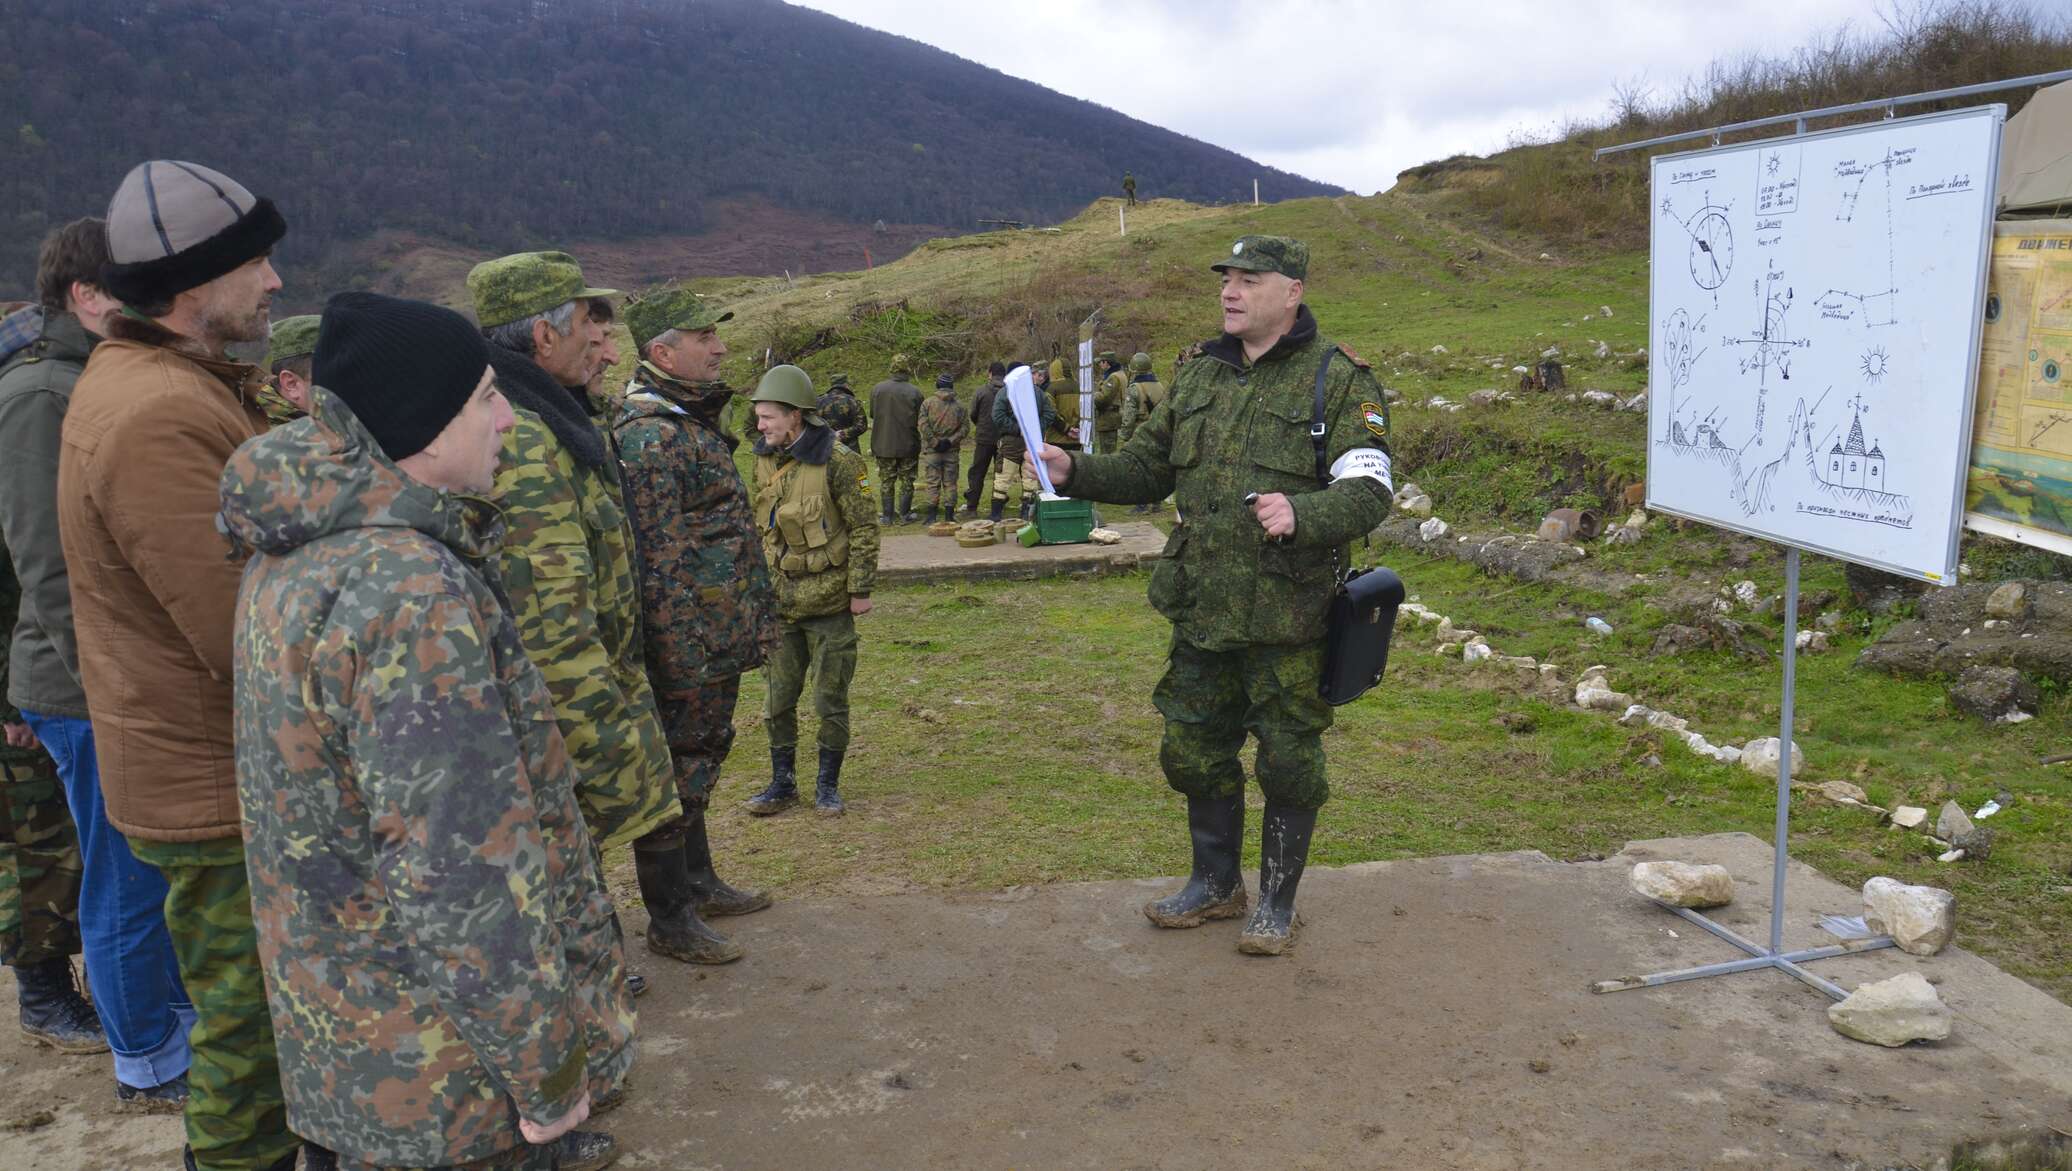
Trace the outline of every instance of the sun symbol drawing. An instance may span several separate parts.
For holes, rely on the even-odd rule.
[[[1881,347],[1874,347],[1863,355],[1860,369],[1867,383],[1878,384],[1887,374],[1889,368],[1887,352]]]
[[[1781,170],[1781,158],[1774,152],[1767,156],[1766,165],[1767,174],[1774,176]]]

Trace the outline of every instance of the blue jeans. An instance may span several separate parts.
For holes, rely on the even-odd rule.
[[[92,727],[89,720],[24,712],[22,717],[56,762],[77,830],[83,869],[79,907],[80,930],[89,986],[112,1053],[118,1082],[143,1089],[158,1085],[185,1074],[192,1060],[188,1037],[196,1015],[180,979],[163,912],[168,885],[158,870],[135,859],[124,836],[108,822],[100,788]]]

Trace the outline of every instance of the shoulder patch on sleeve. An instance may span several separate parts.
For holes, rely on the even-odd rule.
[[[1386,437],[1388,433],[1388,423],[1386,410],[1381,404],[1371,401],[1362,401],[1359,405],[1361,423],[1376,437]]]
[[[1336,344],[1336,349],[1360,369],[1371,369],[1370,365],[1362,359],[1348,346],[1342,342]]]

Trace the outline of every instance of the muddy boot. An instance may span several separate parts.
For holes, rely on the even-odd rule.
[[[1259,903],[1240,937],[1238,948],[1242,953],[1254,955],[1281,955],[1292,949],[1300,921],[1294,910],[1296,891],[1305,868],[1318,811],[1268,803],[1262,819],[1262,849]]]
[[[624,977],[629,995],[635,998],[642,996],[648,990],[649,984],[644,974],[636,971],[627,970]]]
[[[783,811],[797,803],[796,782],[795,749],[790,747],[781,748],[773,747],[771,751],[773,779],[769,786],[748,801],[744,807],[753,815],[766,816]]]
[[[649,952],[696,964],[725,964],[741,958],[745,950],[716,933],[697,916],[684,843],[680,841],[668,848],[642,848],[637,842],[634,852],[638,887],[651,917],[646,936]]]
[[[593,1098],[589,1118],[594,1120],[616,1109],[626,1101],[629,1095],[631,1082],[630,1075],[621,1079],[620,1083],[601,1097]]]
[[[572,1130],[555,1141],[554,1164],[555,1171],[601,1171],[615,1163],[623,1152],[612,1136],[601,1131]]]
[[[815,810],[821,816],[841,816],[845,811],[846,807],[837,789],[844,758],[844,752],[821,748],[819,752],[819,762],[816,785]]]
[[[687,865],[697,912],[707,918],[751,913],[770,907],[771,900],[767,893],[760,891],[744,891],[733,887],[717,876],[714,868],[704,814],[699,814],[693,820],[684,841]]]
[[[83,1055],[104,1053],[110,1050],[100,1021],[93,1007],[80,995],[70,960],[62,957],[35,963],[16,965],[21,1030],[34,1041],[66,1054]]]
[[[189,1096],[186,1072],[184,1072],[163,1083],[150,1087],[134,1087],[118,1081],[116,1085],[116,1113],[178,1115],[183,1113]]]
[[[878,520],[880,527],[889,527],[896,523],[893,510],[894,506],[894,489],[889,485],[881,487],[880,496],[881,510]]]
[[[898,513],[903,524],[915,524],[918,520],[918,515],[913,509],[913,488],[909,485],[904,485],[900,488]]]
[[[1005,504],[1004,499],[996,499],[991,502],[988,520],[997,523],[1003,519]]]
[[[1243,916],[1248,902],[1241,866],[1244,814],[1241,794],[1226,798],[1188,797],[1188,820],[1193,856],[1191,874],[1183,888],[1171,896],[1147,903],[1142,910],[1153,923],[1163,928],[1193,928],[1211,920]]]

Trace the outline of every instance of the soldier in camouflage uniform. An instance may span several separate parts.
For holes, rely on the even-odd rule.
[[[1126,395],[1127,380],[1116,352],[1103,350],[1097,357],[1095,374],[1096,382],[1094,397],[1097,454],[1111,454],[1119,448],[1123,406]]]
[[[921,497],[926,505],[924,524],[935,524],[939,512],[944,520],[953,520],[956,510],[961,444],[970,431],[969,411],[956,399],[953,377],[948,374],[938,375],[934,394],[922,405],[918,426],[923,465],[923,485]]]
[[[871,611],[880,536],[871,509],[869,474],[860,456],[839,444],[818,416],[810,379],[799,367],[785,365],[765,373],[754,396],[759,437],[756,446],[754,514],[775,580],[782,643],[769,665],[765,718],[772,759],[772,783],[746,805],[754,815],[774,814],[796,803],[797,704],[810,672],[814,678],[814,705],[819,718],[816,811],[837,816],[846,809],[837,787],[850,736],[848,690],[858,657],[855,618]]]
[[[1174,626],[1167,671],[1152,696],[1165,720],[1160,760],[1169,783],[1187,797],[1195,863],[1185,888],[1144,908],[1160,927],[1188,927],[1245,913],[1247,899],[1239,863],[1243,831],[1241,747],[1249,730],[1258,740],[1256,779],[1265,796],[1259,902],[1238,942],[1247,954],[1282,954],[1295,940],[1294,902],[1316,817],[1328,793],[1321,736],[1334,715],[1319,693],[1327,613],[1344,547],[1385,518],[1393,492],[1385,398],[1363,362],[1324,338],[1302,298],[1308,249],[1285,237],[1246,236],[1213,267],[1222,272],[1224,333],[1184,368],[1164,409],[1152,413],[1119,454],[1086,456],[1047,446],[1042,453],[1054,482],[1077,499],[1146,504],[1174,493],[1181,515],[1149,585],[1150,601]],[[1322,467],[1309,432],[1319,368],[1327,373]]]
[[[1048,365],[1048,381],[1045,385],[1054,409],[1059,417],[1061,426],[1076,441],[1081,434],[1081,399],[1077,382],[1076,367],[1059,358],[1053,358]]]
[[[276,427],[306,416],[312,363],[320,318],[315,315],[302,315],[277,321],[271,325],[265,362],[270,380],[259,392],[258,401],[270,424]]]
[[[599,874],[549,688],[529,657],[496,576],[502,519],[487,499],[512,414],[489,372],[489,349],[465,318],[439,307],[362,292],[335,296],[325,310],[311,422],[275,430],[238,448],[222,476],[220,525],[249,561],[236,604],[235,744],[252,905],[291,1126],[359,1167],[601,1167],[617,1152],[609,1135],[571,1129],[618,1088],[632,1062],[634,1017],[616,920]]]
[[[915,522],[919,517],[913,511],[913,491],[919,453],[918,416],[924,397],[911,380],[911,365],[905,354],[894,355],[890,368],[890,377],[876,385],[870,394],[871,454],[878,466],[881,498],[880,525]]]
[[[867,429],[869,424],[863,407],[850,386],[848,374],[838,373],[832,377],[828,390],[820,395],[818,412],[835,434],[837,441],[853,450],[857,450],[857,442]]]
[[[1139,352],[1134,354],[1129,364],[1131,379],[1126,389],[1122,415],[1121,443],[1127,443],[1137,429],[1166,400],[1167,390],[1152,371],[1153,361],[1147,353]],[[1148,504],[1139,504],[1132,507],[1134,513],[1150,512],[1153,506]]]
[[[640,561],[645,663],[668,739],[684,817],[634,841],[638,879],[650,916],[649,949],[692,962],[721,963],[740,958],[744,949],[710,929],[700,916],[748,914],[771,905],[767,893],[735,889],[716,874],[705,820],[712,792],[735,738],[734,717],[742,674],[765,663],[778,641],[774,591],[733,453],[740,442],[720,421],[731,392],[716,377],[727,349],[717,329],[733,315],[710,308],[693,292],[665,287],[628,304],[625,316],[641,357],[615,429]]]
[[[577,776],[577,794],[594,839],[605,848],[633,840],[681,816],[665,737],[645,673],[639,631],[640,613],[632,534],[610,441],[586,388],[601,354],[604,333],[588,302],[617,292],[587,287],[575,259],[560,251],[515,254],[478,265],[467,280],[501,391],[514,407],[516,425],[505,435],[495,491],[507,525],[500,570],[527,650],[547,682]]]

